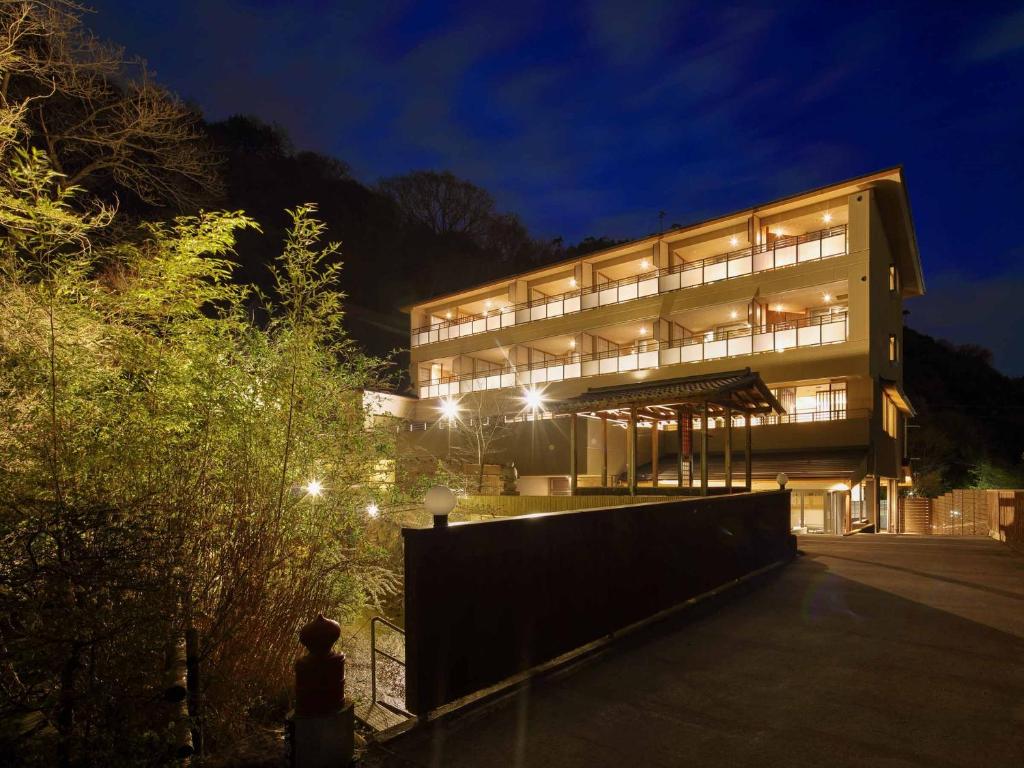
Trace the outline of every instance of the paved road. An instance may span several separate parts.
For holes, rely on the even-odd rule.
[[[395,740],[366,762],[373,766],[501,767],[782,766],[1024,766],[1024,558],[992,540],[870,536],[843,539],[803,537],[799,544],[805,555],[768,582],[703,616],[669,620],[624,640],[604,654],[484,709]]]

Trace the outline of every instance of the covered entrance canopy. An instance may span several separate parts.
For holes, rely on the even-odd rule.
[[[694,455],[692,443],[693,418],[701,418],[700,495],[708,494],[708,435],[710,418],[724,418],[724,471],[726,492],[732,491],[732,422],[734,414],[744,416],[745,436],[745,491],[751,486],[751,415],[786,412],[757,373],[748,368],[742,370],[591,389],[577,396],[546,404],[554,415],[568,415],[570,419],[570,491],[578,494],[578,419],[580,415],[599,418],[603,421],[604,436],[601,487],[608,487],[607,426],[609,421],[624,423],[627,429],[627,486],[631,496],[637,493],[637,455],[638,427],[645,424],[651,426],[652,458],[652,487],[658,487],[658,436],[662,423],[674,424],[676,435],[677,492],[694,486]]]

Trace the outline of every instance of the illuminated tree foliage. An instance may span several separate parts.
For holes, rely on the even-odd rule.
[[[17,134],[18,114],[9,112],[0,122],[0,160],[7,171],[0,183],[0,585],[0,734],[23,758],[67,765],[86,756],[97,764],[160,762],[168,740],[160,700],[164,648],[190,626],[201,632],[209,728],[214,748],[244,722],[245,715],[285,689],[298,626],[320,611],[339,618],[394,591],[394,576],[366,531],[369,501],[386,509],[393,492],[386,475],[394,450],[394,432],[367,419],[361,390],[381,379],[382,363],[359,353],[342,330],[342,297],[336,289],[336,245],[321,246],[322,228],[311,205],[297,208],[282,252],[273,267],[277,299],[263,328],[250,321],[251,290],[232,282],[231,251],[237,231],[256,225],[239,212],[208,213],[144,227],[143,237],[94,248],[95,234],[111,223],[112,210],[88,205],[38,150],[25,149]],[[305,489],[314,478],[324,489],[314,500]]]

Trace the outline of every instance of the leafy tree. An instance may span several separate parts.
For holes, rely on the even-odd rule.
[[[362,392],[382,379],[382,362],[360,354],[342,329],[342,296],[335,287],[339,263],[336,245],[319,245],[324,229],[311,205],[296,207],[282,253],[272,266],[276,299],[264,328],[251,323],[252,290],[232,280],[235,233],[256,225],[240,212],[208,213],[147,226],[133,242],[93,245],[93,235],[111,223],[112,210],[86,203],[39,149],[21,149],[11,120],[1,122],[0,157],[7,172],[0,185],[0,316],[0,606],[3,665],[0,669],[0,721],[25,724],[17,753],[67,765],[87,755],[98,764],[158,762],[169,737],[158,706],[164,647],[188,627],[199,629],[213,743],[223,743],[257,704],[285,689],[298,626],[318,611],[342,617],[395,591],[385,552],[367,535],[367,505],[372,501],[387,510],[397,493],[384,475],[394,455],[394,431],[367,420]],[[324,488],[322,495],[308,493],[312,479]]]

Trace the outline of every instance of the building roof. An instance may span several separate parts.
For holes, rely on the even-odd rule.
[[[399,309],[410,313],[414,307],[438,304],[456,299],[465,294],[502,286],[512,278],[525,279],[589,260],[654,244],[663,239],[711,226],[722,225],[734,219],[778,207],[792,206],[807,198],[847,188],[875,188],[879,190],[879,204],[900,223],[893,233],[897,241],[897,256],[904,278],[907,295],[920,295],[924,293],[924,281],[906,186],[902,166],[895,166],[773,200],[641,238],[617,244],[608,248],[539,266],[526,272],[510,274],[444,294],[421,298]]]
[[[729,408],[746,413],[786,413],[784,409],[765,384],[758,373],[746,368],[741,370],[606,387],[592,388],[581,394],[564,400],[547,403],[545,408],[555,414],[618,410],[632,407],[645,408],[644,416],[654,419],[672,418],[671,407],[679,405],[709,403],[719,411]]]

